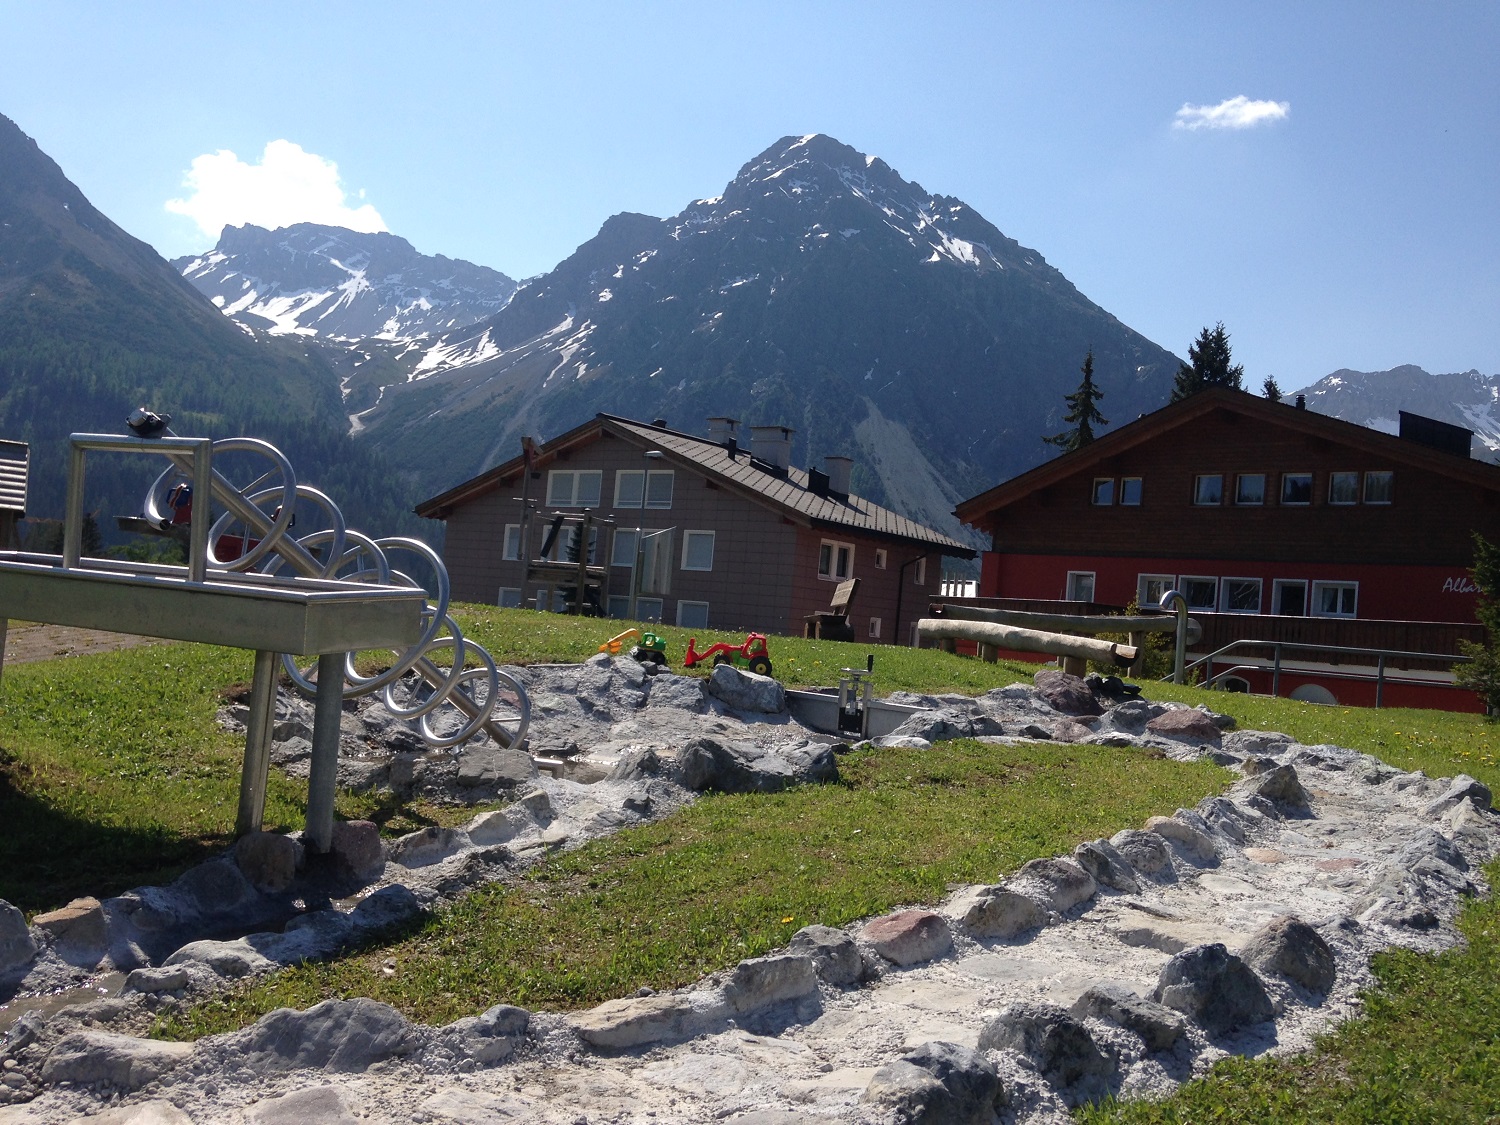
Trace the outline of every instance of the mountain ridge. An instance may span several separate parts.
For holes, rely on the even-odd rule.
[[[1418,365],[1406,364],[1382,371],[1364,372],[1343,368],[1294,393],[1306,396],[1308,408],[1389,433],[1399,432],[1399,411],[1403,410],[1460,426],[1475,432],[1473,455],[1500,463],[1500,374],[1485,376],[1476,369],[1457,373],[1431,374]]]

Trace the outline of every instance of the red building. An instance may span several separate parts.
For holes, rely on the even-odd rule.
[[[1154,605],[1168,588],[1181,590],[1205,628],[1204,652],[1238,637],[1452,654],[1457,638],[1480,636],[1474,615],[1472,532],[1500,540],[1500,467],[1469,458],[1469,431],[1404,413],[1399,437],[1237,391],[1215,388],[1161,409],[958,505],[959,518],[992,535],[994,550],[984,553],[979,593],[985,597]],[[1473,696],[1423,685],[1438,676],[1432,662],[1408,661],[1411,682],[1384,702],[1470,708]],[[1373,687],[1344,660],[1341,672],[1312,678],[1342,702],[1373,702]],[[1270,690],[1264,679],[1247,670],[1241,678],[1255,690]],[[1296,676],[1278,684],[1286,695]]]

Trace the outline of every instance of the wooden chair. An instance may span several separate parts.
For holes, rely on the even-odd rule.
[[[828,610],[815,613],[804,617],[804,636],[808,638],[847,641],[855,641],[855,631],[848,619],[850,605],[859,587],[859,579],[852,578],[837,584]]]

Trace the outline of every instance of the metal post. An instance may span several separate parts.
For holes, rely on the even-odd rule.
[[[1185,683],[1185,654],[1188,623],[1188,606],[1184,595],[1178,590],[1170,590],[1161,597],[1160,606],[1163,610],[1171,611],[1174,607],[1177,615],[1177,625],[1175,641],[1173,683],[1180,684]]]
[[[1273,698],[1279,696],[1279,683],[1281,668],[1282,645],[1278,642],[1273,647],[1273,668],[1272,691]]]
[[[3,676],[4,660],[8,629],[8,619],[0,616],[0,676]]]
[[[275,698],[275,676],[279,654],[266,651],[256,651],[252,691],[250,703],[235,835],[239,837],[260,830],[262,826],[266,794]]]
[[[206,439],[192,452],[194,510],[189,529],[190,541],[188,558],[189,582],[200,583],[206,579],[207,558],[214,480],[211,454],[212,442]],[[249,549],[247,529],[244,549]]]
[[[71,447],[68,484],[65,507],[62,564],[65,569],[78,566],[81,555],[82,525],[85,484],[85,450],[75,444]]]
[[[1383,690],[1386,660],[1386,656],[1383,653],[1378,656],[1375,709],[1381,709],[1383,701]]]
[[[319,655],[317,669],[317,686],[314,708],[314,723],[304,841],[317,853],[326,853],[331,847],[342,709],[343,672],[346,653],[332,653]]]

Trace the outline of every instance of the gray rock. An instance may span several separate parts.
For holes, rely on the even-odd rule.
[[[1104,709],[1082,678],[1060,671],[1043,669],[1035,674],[1036,693],[1051,707],[1066,714],[1079,715],[1100,715]]]
[[[1185,1031],[1183,1016],[1168,1007],[1140,997],[1126,988],[1100,982],[1087,989],[1071,1007],[1071,1014],[1081,1019],[1090,1017],[1112,1022],[1140,1036],[1149,1052],[1170,1050]]]
[[[1005,1103],[1003,1087],[994,1065],[977,1051],[949,1042],[928,1042],[878,1069],[863,1093],[862,1102],[884,1108],[900,1125],[991,1125],[997,1108]]]
[[[1075,860],[1098,884],[1128,893],[1140,893],[1140,884],[1135,877],[1127,860],[1108,840],[1101,839],[1077,845],[1073,854]]]
[[[626,1049],[650,1043],[681,1039],[721,1024],[731,1011],[718,994],[690,993],[685,995],[661,994],[612,1000],[590,1009],[568,1014],[567,1022],[580,1037],[593,1046],[608,1049]]]
[[[1010,939],[1047,924],[1049,911],[1032,897],[1000,886],[978,886],[969,888],[956,897],[950,908],[963,928],[971,937]]]
[[[1427,804],[1424,809],[1426,815],[1435,817],[1443,814],[1461,802],[1467,800],[1472,802],[1479,810],[1487,810],[1491,808],[1492,795],[1490,788],[1468,775],[1460,774],[1452,779],[1442,795]]]
[[[1166,711],[1152,719],[1146,725],[1147,732],[1163,737],[1196,745],[1212,744],[1217,745],[1220,741],[1222,733],[1220,728],[1208,713],[1192,708],[1181,708]]]
[[[98,1114],[78,1119],[90,1125],[193,1125],[192,1119],[184,1112],[168,1101],[161,1099],[153,1100],[107,1109]]]
[[[463,1018],[440,1029],[437,1039],[438,1044],[457,1057],[466,1058],[480,1065],[490,1065],[507,1059],[515,1052],[518,1038],[496,1032],[493,1024],[487,1024],[482,1017],[472,1016]]]
[[[606,779],[612,781],[631,781],[660,776],[664,768],[662,760],[654,749],[648,748],[627,753],[610,769]]]
[[[500,1004],[489,1008],[477,1018],[489,1029],[489,1034],[514,1038],[523,1037],[528,1031],[531,1015],[526,1009],[514,1005]]]
[[[258,890],[268,893],[278,893],[290,887],[303,860],[304,850],[301,843],[283,834],[258,831],[242,836],[234,846],[233,857],[244,876]]]
[[[1282,815],[1307,816],[1311,812],[1308,794],[1301,784],[1294,767],[1282,764],[1268,769],[1236,787],[1247,794],[1269,801]]]
[[[32,926],[49,934],[56,953],[69,963],[89,967],[97,965],[108,952],[109,942],[106,917],[100,901],[92,896],[72,899],[65,907],[35,915],[32,920]]]
[[[471,787],[493,787],[511,789],[526,785],[538,778],[538,770],[530,754],[518,749],[503,748],[495,746],[482,746],[469,749],[459,759],[457,780],[460,785]]]
[[[789,945],[791,952],[812,958],[818,976],[831,985],[840,986],[857,982],[862,975],[863,965],[857,946],[852,937],[842,930],[817,924],[804,927],[793,936]]]
[[[360,931],[369,933],[407,923],[425,914],[428,909],[427,902],[407,887],[393,883],[363,898],[349,915],[351,923]]]
[[[877,737],[869,740],[868,744],[877,748],[889,748],[926,750],[931,749],[931,743],[927,740],[916,736],[891,734]]]
[[[7,901],[0,900],[0,974],[7,974],[30,963],[37,953],[37,947],[22,912]]]
[[[1022,866],[1009,881],[1008,885],[1037,900],[1049,908],[1061,914],[1090,899],[1097,893],[1097,882],[1084,868],[1072,860],[1055,857],[1032,859]]]
[[[1336,980],[1336,961],[1332,949],[1324,938],[1308,924],[1293,916],[1284,915],[1274,919],[1257,931],[1240,951],[1240,956],[1252,967],[1267,975],[1274,973],[1294,981],[1314,994],[1326,995]]]
[[[175,951],[164,960],[163,967],[202,965],[220,977],[234,979],[270,972],[277,967],[276,962],[256,948],[251,939],[258,937],[273,937],[278,935],[252,935],[229,941],[202,940],[189,943]]]
[[[389,855],[392,861],[408,868],[428,866],[442,861],[471,846],[473,842],[463,829],[445,828],[433,825],[413,832],[398,838],[390,844]]]
[[[180,963],[175,965],[155,967],[143,967],[132,971],[126,979],[125,990],[146,993],[172,992],[187,987],[190,977],[187,965]]]
[[[1466,871],[1469,865],[1460,851],[1451,840],[1432,829],[1425,829],[1413,838],[1403,849],[1396,860],[1398,865],[1409,870],[1422,870],[1424,861],[1434,860],[1438,863],[1459,872]],[[1440,873],[1439,878],[1445,877]]]
[[[933,911],[905,910],[879,917],[866,924],[861,931],[861,938],[872,946],[881,957],[898,965],[906,966],[934,959],[950,951],[953,943],[951,930],[947,921]]]
[[[801,781],[791,762],[750,743],[721,742],[707,737],[698,737],[687,742],[678,753],[676,766],[680,785],[697,791],[714,790],[730,793],[759,792],[777,792]]]
[[[706,709],[706,694],[704,682],[696,677],[673,675],[656,675],[651,679],[647,704],[648,709],[662,708],[685,711],[695,714],[703,713]]]
[[[42,1082],[51,1085],[66,1081],[85,1085],[99,1083],[130,1091],[136,1090],[155,1080],[193,1053],[193,1045],[188,1043],[171,1043],[100,1031],[80,1031],[66,1036],[56,1044],[48,1054],[41,1073]]]
[[[787,1001],[801,998],[817,991],[817,971],[812,958],[798,953],[784,953],[743,960],[731,971],[723,988],[724,997],[735,1012],[742,1014],[754,1012]]]
[[[784,687],[773,678],[746,671],[729,664],[721,664],[714,667],[707,681],[707,691],[735,711],[763,714],[780,714],[786,711],[786,700]]]
[[[999,733],[990,731],[976,731],[974,723],[970,716],[955,709],[946,708],[920,711],[908,717],[886,737],[913,737],[932,742],[974,737],[980,733]]]
[[[1211,865],[1217,861],[1217,851],[1211,838],[1204,832],[1180,818],[1155,816],[1148,819],[1144,827],[1147,832],[1155,834],[1170,842],[1179,852],[1194,863]]]
[[[1255,756],[1275,755],[1284,752],[1294,741],[1290,736],[1277,732],[1250,730],[1236,730],[1223,735],[1222,748],[1242,756]]]
[[[384,844],[380,838],[378,826],[372,822],[363,820],[335,821],[330,850],[339,866],[345,871],[358,879],[374,878],[382,872],[386,861]]]
[[[258,1071],[285,1071],[307,1068],[356,1073],[388,1058],[409,1054],[420,1045],[420,1035],[395,1008],[362,997],[354,1000],[326,1000],[304,1011],[281,1008],[266,1015],[250,1027],[224,1037],[223,1043],[237,1055],[242,1065]]]
[[[245,1125],[357,1125],[364,1116],[363,1107],[354,1092],[340,1085],[324,1085],[302,1089],[255,1103],[245,1113]]]
[[[1129,699],[1110,709],[1106,714],[1106,721],[1117,730],[1132,733],[1139,733],[1144,730],[1147,724],[1165,710],[1162,706],[1143,699]]]
[[[1162,968],[1152,999],[1187,1015],[1197,1021],[1211,1037],[1272,1019],[1275,1012],[1262,982],[1242,959],[1228,952],[1223,944],[1214,943],[1193,947],[1175,955]]]
[[[257,897],[257,893],[232,859],[226,857],[209,861],[191,868],[180,876],[171,886],[184,898],[191,902],[199,913],[212,916],[233,913]]]
[[[1151,876],[1171,871],[1170,853],[1163,838],[1154,832],[1135,830],[1124,830],[1112,837],[1110,842],[1134,870]]]
[[[979,1037],[979,1050],[1013,1050],[1030,1060],[1049,1081],[1060,1087],[1085,1086],[1084,1099],[1103,1095],[1103,1084],[1115,1071],[1115,1063],[1100,1051],[1084,1024],[1059,1006],[1037,1002],[1020,1002],[1007,1007],[984,1026]]]

